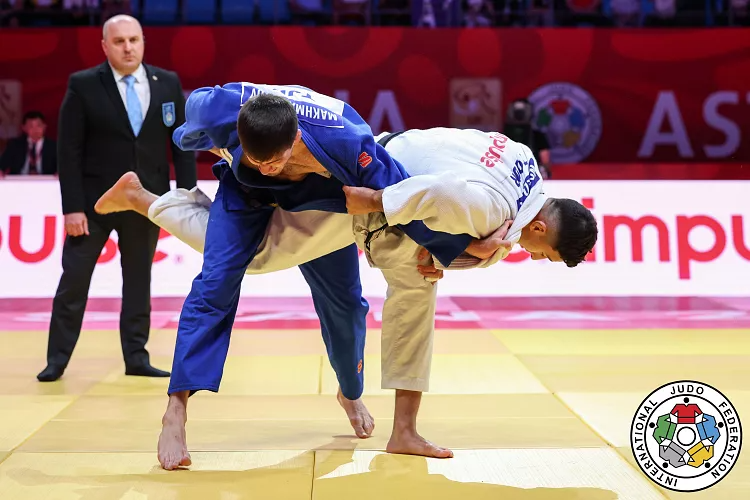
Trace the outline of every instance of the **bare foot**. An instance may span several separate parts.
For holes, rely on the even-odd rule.
[[[416,455],[437,458],[453,458],[453,452],[448,449],[439,447],[426,440],[414,431],[408,431],[398,432],[395,429],[386,447],[386,452],[395,454]]]
[[[117,181],[115,185],[102,195],[95,205],[95,211],[100,214],[105,214],[133,210],[137,211],[141,213],[143,208],[141,205],[145,194],[147,193],[141,184],[137,175],[133,172],[127,172]]]
[[[361,438],[367,438],[371,436],[375,426],[373,418],[365,406],[361,399],[354,400],[350,400],[344,397],[339,387],[337,398],[339,403],[345,411],[357,436]]]
[[[158,441],[158,459],[162,467],[166,470],[173,470],[179,467],[186,467],[192,464],[191,458],[187,448],[185,426],[183,422],[176,418],[165,418],[163,424],[163,428]]]

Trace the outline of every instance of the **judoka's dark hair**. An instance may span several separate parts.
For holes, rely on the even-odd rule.
[[[554,246],[568,267],[575,267],[585,260],[586,255],[592,250],[597,240],[598,232],[597,223],[591,211],[573,199],[553,198],[551,202],[551,212],[557,221],[557,241]]]
[[[298,121],[296,111],[293,104],[285,97],[273,94],[262,93],[251,98],[241,107],[238,118],[238,136],[243,149],[252,159],[259,161],[268,161],[293,145],[298,129]]]

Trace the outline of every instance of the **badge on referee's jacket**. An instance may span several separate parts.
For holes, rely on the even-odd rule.
[[[175,122],[175,106],[174,102],[162,103],[162,114],[163,122],[167,127],[171,127]]]

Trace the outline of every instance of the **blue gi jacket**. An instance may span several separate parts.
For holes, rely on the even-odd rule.
[[[346,213],[346,203],[341,185],[360,186],[378,190],[397,183],[409,177],[403,166],[389,155],[374,139],[371,128],[353,108],[344,102],[300,86],[276,86],[240,82],[195,90],[187,100],[185,114],[186,122],[174,132],[174,141],[182,150],[209,150],[213,147],[229,149],[233,157],[231,168],[239,182],[250,188],[271,189],[276,202],[282,208],[288,211],[315,210]],[[252,96],[269,92],[286,96],[296,108],[303,141],[315,158],[334,178],[329,179],[316,175],[310,175],[300,182],[289,182],[265,176],[241,164],[242,153],[237,132],[237,116],[242,105]],[[452,235],[430,230],[419,220],[398,227],[415,241],[429,250],[446,267],[466,249],[472,238],[468,235]],[[216,164],[219,168],[227,163],[223,161]]]

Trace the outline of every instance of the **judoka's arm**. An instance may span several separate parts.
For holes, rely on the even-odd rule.
[[[469,234],[476,238],[483,238],[489,235],[508,215],[506,206],[498,201],[497,197],[480,185],[468,182],[448,174],[441,175],[421,175],[413,177],[379,191],[360,190],[345,188],[349,213],[383,212],[390,225],[406,224],[414,220],[424,221],[427,226],[434,230],[454,234]]]
[[[476,238],[470,242],[464,253],[476,258],[456,265],[460,268],[468,267],[492,256],[498,249],[513,246],[503,239],[512,221],[507,221],[507,207],[482,186],[464,181],[447,174],[437,176],[423,175],[410,178],[383,190],[376,191],[365,188],[344,187],[348,212],[352,214],[383,212],[391,225],[403,224],[416,220],[422,220],[432,229],[453,234],[470,234]],[[498,228],[499,221],[505,221],[504,225]],[[467,255],[463,255],[462,259],[466,260]]]
[[[173,141],[182,151],[210,151],[213,147],[222,148],[235,147],[239,145],[237,134],[237,119],[241,106],[243,96],[241,84],[232,83],[223,86],[205,87],[197,89],[191,93],[185,104],[185,123],[178,127],[173,134]]]
[[[359,147],[355,150],[359,153],[345,165],[354,165],[358,182],[358,185],[377,190],[399,183],[408,177],[402,166],[392,159],[383,147],[376,143],[371,134],[360,134]],[[428,227],[422,220],[412,220],[400,225],[402,230],[413,240],[422,246],[428,248],[437,260],[444,265],[449,265],[453,260],[464,252],[472,240],[472,235],[462,232],[449,233]]]

